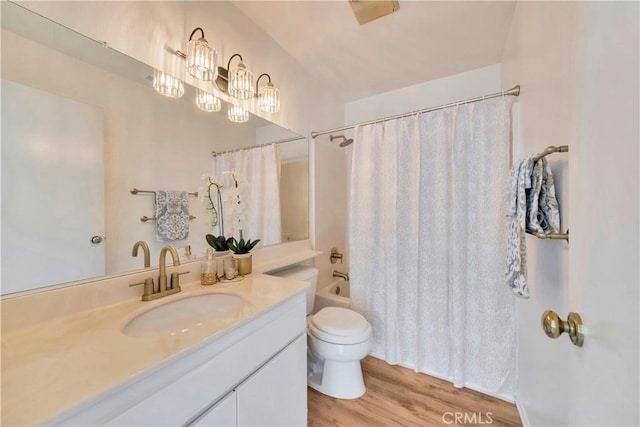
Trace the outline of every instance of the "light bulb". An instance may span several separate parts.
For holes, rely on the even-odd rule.
[[[184,83],[178,79],[159,70],[154,70],[153,86],[156,91],[162,95],[174,98],[181,98],[184,94]]]
[[[209,112],[217,112],[221,110],[222,104],[220,99],[214,95],[205,91],[196,88],[196,104],[198,108],[204,111]]]
[[[248,111],[240,107],[233,105],[229,104],[228,109],[228,117],[230,121],[238,123],[243,123],[249,121],[249,115]]]
[[[241,61],[237,66],[230,68],[228,75],[228,93],[232,96],[239,99],[249,99],[254,96],[253,76],[252,72],[246,68]]]
[[[279,89],[274,86],[270,81],[267,84],[259,88],[258,93],[258,107],[263,111],[269,113],[276,113],[280,110],[280,106]]]

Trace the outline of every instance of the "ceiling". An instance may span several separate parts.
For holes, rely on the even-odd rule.
[[[235,1],[234,5],[303,66],[315,78],[327,87],[335,88],[336,94],[345,102],[354,100],[446,76],[501,62],[503,48],[515,9],[515,1],[400,1],[400,10],[363,25],[359,25],[347,0],[334,1]]]

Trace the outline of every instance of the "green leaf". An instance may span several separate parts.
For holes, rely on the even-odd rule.
[[[205,237],[208,244],[212,247],[217,251],[225,251],[229,249],[228,243],[233,240],[231,238],[227,239],[223,236],[215,236],[211,234],[207,234]]]
[[[258,239],[251,242],[250,239],[247,243],[247,253],[253,249],[260,241],[260,239]]]
[[[249,238],[246,242],[242,237],[239,241],[233,237],[231,245],[231,249],[237,254],[246,254],[250,252],[250,250],[254,248],[260,240],[259,239],[252,242]]]

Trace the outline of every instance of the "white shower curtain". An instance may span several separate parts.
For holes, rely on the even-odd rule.
[[[213,173],[215,177],[223,182],[223,202],[225,233],[228,237],[232,236],[239,237],[239,230],[242,230],[244,239],[261,239],[261,245],[269,245],[281,242],[280,169],[280,156],[277,144],[269,145],[226,153],[216,155],[213,162]],[[224,173],[234,171],[240,179],[238,188],[241,204],[236,203],[235,183],[229,173]]]
[[[515,390],[515,302],[504,282],[504,193],[509,170],[510,134],[510,103],[506,98],[459,106],[430,113],[358,127],[355,131],[349,216],[349,244],[352,306],[367,317],[372,325],[374,338],[372,354],[392,363],[412,367],[416,370],[450,379],[458,387],[468,386],[497,394],[512,395]]]

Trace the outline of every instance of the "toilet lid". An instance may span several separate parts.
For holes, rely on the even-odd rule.
[[[328,334],[344,337],[351,337],[365,333],[370,329],[370,325],[364,317],[358,313],[348,309],[336,307],[325,307],[316,314],[312,316],[310,323],[319,330]]]

